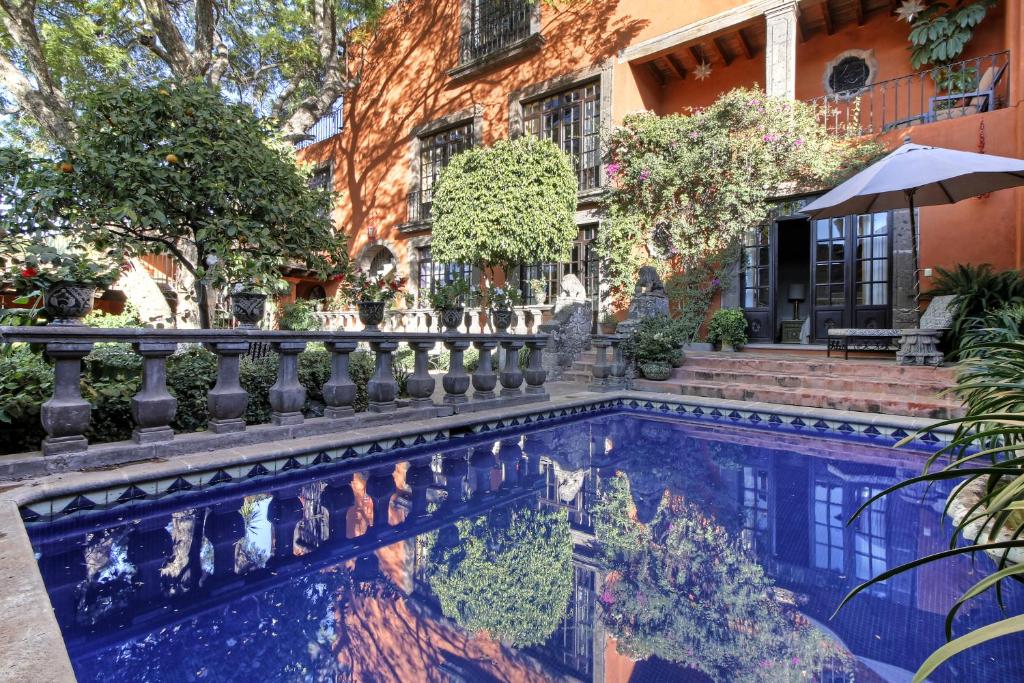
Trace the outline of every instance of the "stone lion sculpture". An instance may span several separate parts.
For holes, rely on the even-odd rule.
[[[665,289],[657,270],[652,266],[642,266],[639,270],[637,283],[635,287],[635,294],[652,293],[656,294],[660,293],[664,293]]]

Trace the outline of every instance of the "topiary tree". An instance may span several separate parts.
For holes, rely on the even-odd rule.
[[[463,520],[428,537],[426,551],[428,581],[445,615],[470,632],[483,632],[516,648],[543,644],[562,621],[572,590],[572,545],[567,517],[559,512],[524,509],[498,510],[472,520]]]
[[[566,261],[578,229],[575,223],[578,188],[578,180],[568,156],[552,142],[524,135],[514,140],[501,140],[491,147],[470,149],[455,156],[442,172],[433,195],[433,259],[443,262],[472,264],[482,268],[498,266],[506,270],[515,264]]]
[[[330,192],[310,189],[288,146],[270,141],[269,130],[247,107],[225,103],[218,92],[200,82],[168,83],[143,90],[124,84],[101,87],[84,97],[76,141],[53,159],[32,158],[10,149],[0,155],[0,193],[13,199],[0,209],[0,231],[52,230],[56,226],[75,243],[86,243],[102,248],[116,247],[129,254],[168,253],[192,276],[202,327],[210,327],[209,289],[232,283],[267,284],[278,279],[279,268],[285,261],[298,261],[325,279],[344,266],[347,254],[343,237],[333,231],[330,215],[333,200]]]

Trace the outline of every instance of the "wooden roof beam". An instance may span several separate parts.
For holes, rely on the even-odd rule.
[[[666,56],[667,60],[672,68],[679,77],[680,79],[685,80],[687,76],[687,69],[681,60],[675,55],[670,53]]]
[[[827,35],[833,35],[835,31],[835,27],[832,14],[827,0],[822,0],[820,5],[823,19],[826,29]]]
[[[752,59],[754,56],[754,52],[752,47],[745,34],[744,33],[742,27],[736,31],[737,40],[746,59]]]
[[[722,43],[720,37],[716,37],[712,39],[711,43],[716,52],[723,63],[728,66],[732,63],[733,59]]]
[[[709,62],[705,55],[702,44],[698,49],[698,45],[691,45],[689,48],[690,53],[696,63],[699,64]]]
[[[866,10],[865,6],[866,0],[854,0],[854,5],[856,14],[856,18],[858,26],[863,26],[866,18]]]
[[[667,83],[664,75],[654,61],[650,61],[646,63],[649,72],[659,85],[663,87]]]

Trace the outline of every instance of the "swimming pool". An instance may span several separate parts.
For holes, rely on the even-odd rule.
[[[838,681],[903,681],[942,640],[943,614],[969,578],[970,560],[961,559],[892,579],[856,599],[834,619],[828,619],[842,596],[856,584],[888,568],[943,547],[946,538],[941,512],[947,489],[913,489],[888,498],[849,527],[845,522],[862,499],[921,469],[921,454],[866,443],[620,410],[544,425],[419,444],[371,466],[332,464],[270,475],[254,472],[245,481],[29,524],[31,541],[77,675],[80,681],[308,681],[519,680]],[[935,681],[1024,681],[1024,638],[1004,638],[958,656],[933,676]],[[990,595],[957,618],[958,633],[990,620],[998,608]],[[1024,609],[1024,592],[1012,587],[1005,596],[1008,611]]]

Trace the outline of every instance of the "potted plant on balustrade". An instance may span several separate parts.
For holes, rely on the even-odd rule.
[[[59,246],[60,238],[4,240],[4,250],[12,254],[7,260],[4,279],[13,280],[16,290],[23,294],[15,301],[19,304],[28,304],[41,297],[45,311],[51,317],[49,325],[81,325],[83,317],[91,311],[97,290],[105,290],[118,279],[123,268],[129,267],[117,251],[99,252],[71,246],[65,247]]]
[[[721,344],[721,351],[733,352],[747,343],[747,322],[742,310],[738,308],[724,308],[715,312],[709,322],[707,338],[709,342]]]
[[[348,282],[347,287],[351,293],[351,297],[356,301],[359,317],[366,330],[376,331],[383,320],[386,307],[396,299],[404,290],[407,283],[407,278],[397,276],[396,271],[392,270],[382,275],[371,275],[364,271],[356,271]]]
[[[229,297],[232,317],[240,329],[256,329],[266,316],[266,309],[268,296],[278,296],[290,293],[291,285],[285,279],[274,276],[266,277],[258,275],[253,275],[243,282],[236,283],[230,287]],[[219,263],[214,262],[211,267],[216,267]]]
[[[606,335],[615,334],[619,322],[615,315],[610,311],[606,311],[601,314],[599,325],[601,334]]]
[[[428,297],[432,308],[438,313],[442,327],[449,332],[456,330],[463,321],[465,299],[470,293],[470,288],[468,283],[465,279],[457,277],[431,292]]]
[[[644,378],[657,381],[663,381],[669,378],[676,363],[681,364],[683,356],[678,336],[677,327],[671,319],[664,315],[642,319],[635,327],[630,335],[623,341],[623,353],[634,364]]]
[[[512,324],[514,313],[513,308],[521,304],[521,298],[518,292],[512,287],[493,287],[487,291],[487,302],[490,312],[490,318],[495,331],[506,332]]]

